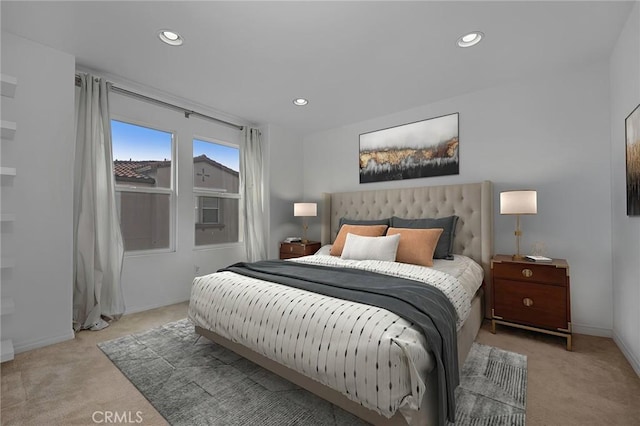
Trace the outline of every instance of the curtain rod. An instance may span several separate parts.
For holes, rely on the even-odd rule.
[[[148,102],[163,106],[172,109],[180,111],[184,113],[185,118],[190,118],[191,115],[210,120],[235,128],[239,130],[243,130],[244,126],[233,123],[191,110],[157,99],[135,92],[115,86],[112,82],[109,86],[111,91],[132,97],[144,100]],[[77,73],[75,76],[75,85],[80,86],[80,77]]]

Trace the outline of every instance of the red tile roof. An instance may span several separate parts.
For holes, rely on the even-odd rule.
[[[162,161],[154,160],[132,161],[114,160],[114,173],[116,181],[127,182],[134,182],[150,184],[155,184],[155,179],[144,173],[160,168],[171,166],[171,161],[167,160]],[[209,158],[204,154],[193,158],[195,163],[204,162],[238,176],[238,172],[227,167],[216,161]]]
[[[155,163],[160,163],[157,161],[126,161],[114,160],[114,173],[116,181],[137,182],[151,184],[155,184],[155,179],[152,178],[144,174],[144,171],[152,170]]]

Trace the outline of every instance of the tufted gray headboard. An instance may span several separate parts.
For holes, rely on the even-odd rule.
[[[334,240],[338,231],[338,222],[341,217],[364,220],[388,218],[394,216],[405,218],[435,218],[455,215],[459,216],[454,243],[453,253],[466,255],[482,265],[485,271],[485,283],[490,284],[490,260],[493,253],[493,189],[490,180],[478,183],[459,184],[410,188],[386,189],[323,194],[322,229],[322,244],[328,244]]]

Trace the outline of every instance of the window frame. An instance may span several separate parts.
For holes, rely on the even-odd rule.
[[[193,204],[197,211],[197,215],[198,219],[202,217],[200,206],[200,197],[208,197],[238,199],[238,237],[237,241],[232,241],[219,243],[196,245],[196,230],[209,227],[220,227],[220,215],[218,224],[207,224],[199,223],[194,220],[193,233],[193,246],[194,250],[203,250],[215,248],[223,248],[226,246],[236,246],[244,243],[244,216],[243,214],[244,202],[242,195],[242,170],[241,161],[243,148],[240,144],[236,144],[215,138],[193,134],[191,140],[191,179],[193,198]],[[195,165],[193,161],[195,157],[193,150],[195,140],[238,149],[239,164],[239,182],[238,193],[232,193],[220,188],[208,188],[196,186],[194,178],[195,174]],[[219,215],[222,210],[219,206]]]
[[[114,181],[114,187],[118,208],[118,218],[120,223],[121,209],[118,193],[126,192],[139,193],[162,194],[169,195],[169,247],[138,250],[124,250],[124,256],[135,256],[176,252],[177,188],[176,182],[177,170],[177,130],[165,128],[157,125],[116,114],[110,114],[110,125],[112,120],[118,121],[123,123],[159,131],[171,134],[171,161],[170,184],[168,188],[148,187],[137,186],[131,183],[118,184],[115,180],[115,175],[113,175]],[[114,163],[113,154],[112,155],[112,168]]]

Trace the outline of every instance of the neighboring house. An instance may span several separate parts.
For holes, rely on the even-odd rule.
[[[170,197],[165,194],[137,192],[131,192],[122,187],[118,199],[122,232],[126,250],[139,250],[170,247]],[[204,245],[238,241],[239,223],[239,200],[234,198],[214,197],[197,195],[195,199],[195,245]],[[114,160],[114,172],[116,185],[140,188],[168,188],[171,181],[171,161],[130,161]],[[194,157],[194,187],[221,193],[239,193],[239,173],[209,158],[205,155]]]

